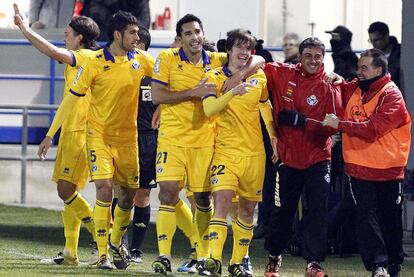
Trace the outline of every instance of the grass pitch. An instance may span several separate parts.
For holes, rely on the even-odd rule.
[[[116,275],[123,276],[157,276],[151,270],[151,264],[158,254],[156,242],[155,225],[150,225],[144,245],[144,262],[140,264],[132,264],[126,271],[119,270],[101,271],[87,265],[85,261],[89,258],[89,247],[90,237],[86,230],[82,229],[79,245],[79,256],[81,263],[79,267],[40,264],[41,259],[51,257],[63,249],[64,241],[62,220],[59,212],[36,208],[28,208],[0,205],[0,276],[22,276],[26,277],[43,276],[112,276]],[[331,277],[355,277],[372,276],[369,272],[364,271],[359,255],[344,259],[334,256],[329,256],[324,264]],[[181,232],[177,231],[173,244],[173,276],[188,276],[188,274],[180,274],[176,272],[177,266],[187,257],[189,250],[189,244]],[[254,240],[250,248],[250,255],[252,260],[255,276],[263,276],[264,269],[267,257],[263,247],[263,240]],[[282,277],[304,277],[304,262],[302,258],[284,255]],[[412,261],[407,261],[404,266],[401,276],[405,277],[414,276],[414,265]],[[230,235],[226,244],[224,255],[224,265],[228,262],[231,252],[232,237]],[[223,268],[223,276],[227,276],[226,268]]]

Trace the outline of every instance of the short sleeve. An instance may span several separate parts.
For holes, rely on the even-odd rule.
[[[170,67],[172,56],[168,54],[170,53],[166,50],[161,52],[155,61],[153,68],[152,77],[152,82],[156,82],[161,84],[166,85],[169,83]]]

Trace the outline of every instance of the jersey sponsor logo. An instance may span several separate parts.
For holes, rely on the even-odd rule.
[[[153,70],[154,73],[159,74],[160,72],[160,64],[161,60],[158,58],[157,58],[154,65]]]
[[[351,107],[350,114],[352,118],[352,119],[358,122],[365,121],[367,118],[367,116],[365,112],[366,111],[360,110],[358,105],[354,105]]]
[[[143,89],[142,92],[142,101],[152,101],[152,98],[151,89]]]
[[[104,67],[104,71],[108,71],[110,68],[110,66],[109,65],[105,65]]]
[[[138,182],[139,180],[139,176],[134,176],[134,182]]]
[[[258,84],[258,80],[255,78],[254,78],[250,80],[250,84],[254,86],[256,86]]]
[[[204,235],[202,238],[203,241],[209,241],[210,239],[210,235],[206,234],[208,235]]]
[[[318,100],[315,95],[312,95],[308,97],[307,100],[308,105],[313,106],[315,106],[318,102]]]
[[[80,78],[83,71],[83,68],[80,66],[78,69],[78,70],[76,74],[75,81],[74,79],[73,85],[74,85],[76,86]]]
[[[256,195],[258,196],[262,195],[262,190],[261,189],[256,191]]]
[[[168,238],[166,234],[162,234],[158,236],[158,241],[161,241],[169,239]]]
[[[138,70],[140,67],[140,65],[135,59],[132,63],[132,68],[136,70]]]
[[[142,222],[134,224],[137,228],[146,228],[146,227],[145,223]]]
[[[178,69],[181,71],[183,71],[183,65],[182,64],[178,64]]]
[[[64,168],[63,173],[65,174],[69,174],[70,170],[69,168]]]
[[[103,237],[107,235],[105,234],[107,234],[105,229],[98,229],[97,232],[98,237]]]

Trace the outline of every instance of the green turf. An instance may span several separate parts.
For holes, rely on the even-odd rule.
[[[155,259],[157,252],[155,226],[151,225],[144,246],[144,264],[133,264],[125,271],[116,270],[108,271],[103,271],[84,265],[77,267],[40,264],[40,259],[50,257],[62,250],[64,242],[62,220],[59,212],[35,208],[28,208],[0,205],[0,276],[22,276],[26,277],[43,276],[72,276],[76,275],[87,276],[110,276],[114,275],[135,276],[156,276],[151,271],[151,262]],[[355,277],[370,276],[369,272],[364,271],[360,258],[356,256],[346,259],[330,256],[324,264],[331,277]],[[250,254],[256,276],[263,276],[266,259],[266,254],[263,248],[263,240],[254,240],[251,246]],[[304,262],[301,258],[285,255],[283,262],[283,277],[303,277],[304,267]],[[178,230],[173,245],[173,272],[177,268],[178,264],[187,257],[189,246],[187,241]],[[90,237],[86,230],[82,229],[79,245],[79,256],[81,261],[86,261],[88,257]],[[407,262],[401,275],[403,277],[414,276],[414,266],[412,262]],[[232,236],[228,238],[224,255],[224,264],[228,262],[231,251]],[[175,272],[173,276],[189,276],[186,274],[179,274]],[[227,276],[224,268],[223,276]]]

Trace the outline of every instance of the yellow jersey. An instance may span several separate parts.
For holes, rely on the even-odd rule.
[[[88,115],[87,136],[103,138],[106,143],[137,143],[137,124],[136,120],[138,111],[138,98],[140,83],[143,76],[151,74],[154,63],[154,60],[147,52],[139,50],[131,51],[125,56],[113,56],[107,47],[106,47],[95,52],[95,56],[85,60],[78,70],[74,80],[70,85],[70,93],[79,96],[85,96],[89,90],[91,95]]]
[[[86,130],[87,115],[89,106],[89,96],[87,93],[86,97],[82,97],[72,109],[71,116],[65,119],[62,125],[61,130],[63,132]],[[95,55],[95,51],[88,49],[82,49],[75,51],[70,51],[72,58],[72,65],[66,65],[64,72],[64,80],[65,80],[63,97],[67,96],[69,92],[70,86],[73,82],[76,76],[79,66],[84,63],[87,58]]]
[[[248,92],[242,96],[238,95],[234,96],[223,110],[217,114],[215,118],[216,126],[216,132],[215,151],[218,153],[226,153],[241,156],[251,156],[263,153],[264,149],[262,133],[260,121],[260,116],[259,103],[268,101],[268,93],[266,76],[261,69],[246,79],[245,81],[253,86],[248,88]],[[221,89],[224,83],[231,74],[226,66],[214,69],[206,73],[205,77],[209,78],[207,82],[216,84],[216,96],[220,97],[223,93]]]
[[[200,100],[192,100],[174,104],[161,104],[161,110],[160,127],[158,135],[158,140],[182,147],[201,147],[214,145],[214,141],[213,124],[204,114],[202,103]],[[154,67],[152,77],[152,82],[156,82],[165,85],[171,92],[191,89],[198,85],[204,73],[213,68],[221,66],[227,59],[227,54],[211,52],[202,50],[202,58],[199,64],[192,64],[181,48],[163,50],[157,58]]]

